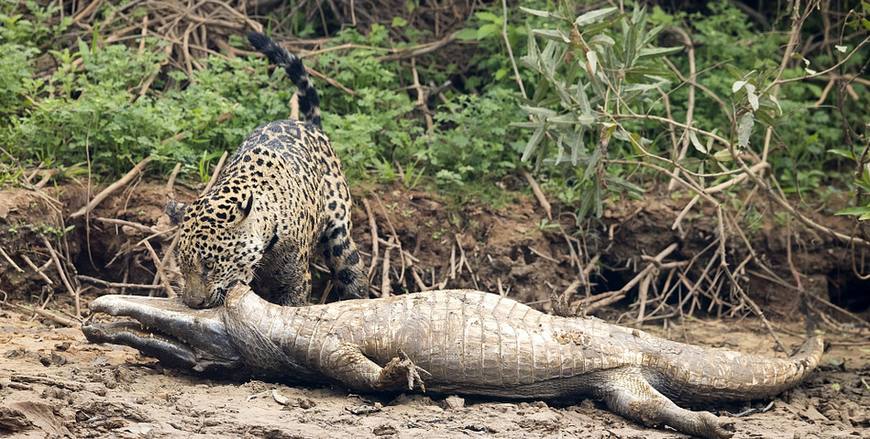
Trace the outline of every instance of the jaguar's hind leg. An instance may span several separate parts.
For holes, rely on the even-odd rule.
[[[254,286],[254,291],[270,302],[288,306],[300,306],[307,305],[311,289],[311,274],[309,270],[309,258],[307,254],[300,254],[296,252],[286,251],[273,253],[260,267],[257,271],[257,279]]]

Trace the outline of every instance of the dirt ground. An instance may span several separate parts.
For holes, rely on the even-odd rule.
[[[675,438],[684,436],[663,430],[645,429],[605,410],[601,404],[585,400],[543,403],[464,399],[448,395],[354,395],[339,387],[326,388],[200,376],[168,369],[128,348],[88,344],[80,331],[31,315],[0,301],[0,436],[19,437],[328,437],[528,437]],[[702,212],[678,231],[670,227],[681,208],[680,201],[666,198],[610,205],[603,218],[581,234],[571,227],[570,214],[554,208],[554,221],[547,222],[532,197],[520,197],[503,209],[474,203],[458,209],[436,194],[391,187],[355,189],[354,236],[368,262],[374,252],[372,231],[380,237],[379,259],[372,266],[373,289],[379,294],[388,287],[393,294],[436,286],[475,288],[505,294],[550,313],[555,297],[577,278],[577,257],[585,265],[595,253],[600,256],[601,270],[591,275],[589,291],[582,286],[567,292],[578,297],[617,289],[637,273],[643,254],[654,254],[675,241],[680,246],[668,259],[687,261],[702,253],[714,231]],[[159,256],[171,247],[171,234],[162,207],[168,196],[162,183],[139,182],[104,201],[86,222],[66,223],[70,211],[89,200],[83,185],[68,185],[44,191],[0,191],[0,245],[23,270],[0,258],[0,299],[70,317],[75,305],[51,259],[54,250],[69,280],[81,294],[81,309],[87,314],[87,302],[98,295],[134,291],[93,285],[76,276],[85,275],[115,282],[150,284],[156,279],[153,258],[139,242],[148,238]],[[803,232],[799,234],[793,263],[804,276],[804,288],[859,315],[850,319],[831,311],[827,316],[832,345],[819,370],[806,383],[772,401],[707,408],[726,416],[754,409],[752,414],[734,418],[737,437],[809,438],[870,437],[870,334],[853,320],[870,318],[870,282],[857,282],[851,275],[849,249],[830,245],[830,239]],[[642,328],[679,341],[773,355],[773,341],[758,320],[702,312],[707,306],[695,310],[703,318],[658,318]],[[787,345],[798,346],[803,332],[794,293],[758,277],[750,277],[750,294],[764,309]],[[756,249],[776,270],[786,268],[783,231],[766,227],[752,239]],[[625,299],[597,312],[603,319],[634,322],[637,295],[633,290]],[[381,280],[386,243],[400,241],[404,257],[393,248],[387,283]],[[175,187],[177,197],[190,200],[196,189]],[[728,250],[739,261],[740,248]],[[126,221],[128,225],[109,223],[104,219]],[[39,269],[30,269],[27,258]]]
[[[523,402],[460,399],[455,396],[392,395],[388,396],[354,395],[339,387],[322,388],[251,381],[243,383],[212,379],[168,369],[128,348],[88,344],[78,329],[52,329],[17,312],[3,311],[0,317],[0,432],[12,430],[10,437],[40,437],[51,436],[147,438],[156,437],[264,437],[272,438],[417,437],[512,437],[673,438],[686,437],[672,432],[644,428],[608,412],[598,403],[584,400],[554,406],[541,401]],[[806,383],[774,400],[769,411],[733,418],[738,438],[868,438],[870,417],[870,348],[839,345],[836,341],[820,368]],[[772,355],[772,343],[756,321],[728,322],[694,320],[666,331],[653,327],[644,328],[678,340]],[[13,408],[27,414],[34,427],[10,426],[10,417],[2,415],[4,408]],[[765,408],[766,400],[752,404],[716,408],[738,413],[751,407]],[[798,344],[800,337],[786,336],[785,343]]]

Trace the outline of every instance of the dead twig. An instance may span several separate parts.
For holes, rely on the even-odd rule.
[[[367,274],[369,280],[371,280],[379,253],[378,228],[376,220],[367,199],[363,198],[362,201],[368,220],[371,238],[371,260]]]
[[[392,247],[388,245],[385,249],[383,261],[382,265],[381,278],[381,297],[388,297],[391,295],[391,291],[389,275],[390,265],[390,254]]]
[[[41,236],[43,243],[50,254],[53,262],[61,280],[67,290],[75,300],[76,317],[80,318],[81,314],[80,299],[78,289],[74,288],[69,280],[58,255],[49,241],[45,236]]]
[[[24,273],[24,271],[21,267],[17,265],[2,247],[0,247],[0,253],[3,257],[16,271],[20,273]]]
[[[727,264],[726,251],[726,245],[725,222],[721,206],[717,208],[719,240],[719,254],[720,266],[728,278],[732,286],[738,293],[743,301],[748,304],[753,312],[762,322],[768,330],[778,347],[783,352],[787,352],[784,345],[779,339],[760,307],[750,298],[739,284],[732,273]]]
[[[536,199],[541,206],[544,210],[548,220],[552,221],[552,210],[551,205],[547,199],[544,193],[532,175],[525,170],[522,170],[522,174],[529,184]]]
[[[143,244],[145,246],[155,265],[155,270],[161,281],[168,298],[175,298],[176,296],[175,292],[171,285],[167,276],[164,270],[163,262],[162,261],[148,241],[144,241]]]
[[[174,200],[175,196],[174,185],[182,166],[181,163],[177,163],[173,169],[167,181],[165,188],[167,195]]]
[[[87,214],[113,193],[126,185],[140,174],[145,167],[152,159],[150,155],[138,163],[126,174],[123,177],[112,184],[95,196],[87,205],[70,215],[70,218],[77,218]]]
[[[509,57],[517,84],[524,98],[528,100],[528,97],[521,77],[518,68],[507,33],[508,31],[508,9],[506,0],[502,0],[502,10],[503,14],[502,21],[502,30],[501,34],[507,49]]]
[[[660,265],[665,258],[678,248],[678,243],[672,243],[658,254],[633,278],[620,289],[596,295],[589,298],[580,300],[578,304],[578,308],[588,304],[582,311],[585,314],[616,302],[624,298],[628,291],[636,285],[650,276],[654,277],[658,270],[658,265]],[[577,312],[574,314],[581,314]]]
[[[694,46],[690,36],[686,31],[679,27],[675,27],[671,29],[680,36],[687,50],[687,57],[689,65],[689,73],[688,80],[689,86],[687,102],[686,119],[685,123],[687,127],[691,127],[693,122],[695,102],[695,84],[697,72],[696,67]],[[683,133],[681,139],[682,143],[675,160],[677,162],[682,162],[687,154],[690,143],[690,134],[688,128]],[[677,184],[674,178],[669,181],[668,188],[669,192],[673,191]],[[679,176],[680,168],[674,168],[672,176],[675,177]],[[680,224],[676,221],[675,224]]]
[[[228,152],[224,151],[215,167],[211,176],[208,182],[203,190],[199,195],[203,195],[209,192],[215,183],[217,178],[222,170],[228,156]]]
[[[39,269],[27,255],[22,255],[22,258],[29,267],[33,270],[50,286],[54,285],[53,281],[41,270]]]
[[[413,85],[417,95],[416,98],[416,105],[423,114],[427,128],[427,133],[432,134],[434,128],[434,124],[432,116],[429,111],[426,101],[427,96],[419,81],[419,76],[416,67],[416,58],[411,58],[411,65]]]
[[[130,227],[137,230],[151,234],[158,233],[160,232],[150,226],[142,225],[144,224],[118,219],[112,218],[96,217],[95,220],[106,223],[111,224]]]
[[[18,310],[24,313],[27,313],[31,315],[37,315],[67,327],[75,328],[81,325],[79,321],[63,316],[54,313],[40,308],[32,308],[28,306],[16,304],[7,301],[3,301],[2,304]]]
[[[160,289],[164,289],[164,286],[160,285],[140,284],[136,284],[121,282],[113,282],[83,275],[76,275],[77,279],[108,288],[130,288],[150,290]]]

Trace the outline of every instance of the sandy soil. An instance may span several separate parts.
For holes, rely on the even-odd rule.
[[[521,437],[674,438],[683,436],[664,430],[646,429],[606,411],[601,404],[583,400],[555,403],[462,399],[448,395],[353,395],[338,386],[326,388],[200,376],[165,368],[128,348],[87,344],[78,329],[57,329],[0,303],[0,436],[21,437],[312,437]],[[542,217],[533,200],[522,197],[505,209],[470,204],[459,211],[436,195],[392,188],[357,189],[355,200],[367,199],[382,240],[393,235],[416,260],[415,266],[426,283],[500,291],[550,313],[553,294],[563,292],[576,276],[564,234],[542,225]],[[794,438],[870,437],[870,336],[844,321],[836,321],[837,336],[820,369],[805,384],[775,400],[769,410],[734,418],[737,437]],[[155,272],[148,252],[134,244],[154,231],[169,228],[161,211],[167,198],[162,184],[144,183],[107,199],[93,215],[144,224],[146,230],[96,221],[75,223],[76,228],[54,244],[65,261],[68,274],[84,274],[116,282],[151,283]],[[683,243],[672,259],[689,260],[708,244],[712,226],[701,217],[679,237],[669,228],[681,208],[669,201],[646,200],[638,206],[621,202],[609,208],[599,230],[581,235],[592,252],[599,250],[607,270],[592,278],[595,293],[619,287],[635,274],[642,253],[653,254],[673,242]],[[43,235],[62,228],[70,207],[83,205],[88,198],[80,186],[67,185],[42,194],[22,190],[0,191],[0,246],[23,266],[27,255],[38,266],[52,267]],[[849,250],[817,241],[794,255],[812,293],[835,300],[838,293],[866,304],[866,284],[850,281],[851,261]],[[643,328],[680,341],[773,355],[772,341],[758,322],[751,320],[711,321],[687,319],[667,331],[651,325]],[[33,307],[45,302],[54,314],[73,311],[72,299],[54,269],[44,270],[43,277],[28,269],[20,271],[0,259],[0,299]],[[794,293],[751,277],[750,293],[763,307],[789,345],[797,346],[802,332],[799,324],[781,323],[799,318]],[[785,268],[782,233],[766,229],[757,245],[776,268]],[[369,213],[356,206],[354,235],[367,259],[372,252]],[[411,275],[390,277],[389,287],[394,293],[419,289]],[[723,415],[768,407],[768,400],[751,404],[711,407]],[[632,315],[633,295],[599,315],[613,321],[624,311]],[[120,291],[84,286],[83,308],[92,297]],[[163,255],[172,239],[169,233],[151,239],[156,251]],[[373,285],[382,287],[380,250]],[[179,197],[189,199],[196,191],[179,188]],[[394,272],[404,266],[392,252]]]
[[[390,437],[579,437],[602,438],[676,438],[684,436],[668,431],[646,429],[606,411],[599,403],[583,400],[558,405],[538,401],[522,402],[470,399],[441,395],[352,395],[339,386],[323,388],[256,381],[234,382],[216,377],[209,378],[168,369],[128,348],[87,343],[78,329],[56,329],[11,310],[0,311],[0,436],[6,433],[13,437],[73,436],[78,437],[238,437],[299,438]],[[870,347],[839,345],[836,341],[824,358],[822,368],[800,387],[774,400],[770,411],[734,418],[736,437],[805,438],[854,438],[870,436]],[[665,332],[661,327],[644,327],[673,339],[752,352],[772,353],[772,343],[755,321],[729,322],[690,320]],[[719,408],[722,415],[768,406],[766,401]],[[799,336],[786,336],[785,341],[793,346],[800,342]],[[797,333],[799,328],[791,326],[784,329]]]

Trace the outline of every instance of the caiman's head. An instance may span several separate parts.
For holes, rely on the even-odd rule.
[[[228,331],[226,323],[227,307],[202,310],[191,309],[178,299],[172,299],[122,295],[107,295],[98,298],[90,303],[90,310],[95,316],[100,313],[125,318],[105,323],[90,322],[82,326],[82,330],[89,341],[99,343],[109,343],[126,345],[134,348],[146,355],[158,358],[167,365],[192,369],[196,371],[229,370],[242,368],[241,354]],[[231,288],[228,299],[238,300],[248,294],[253,294],[249,288],[241,283]]]

